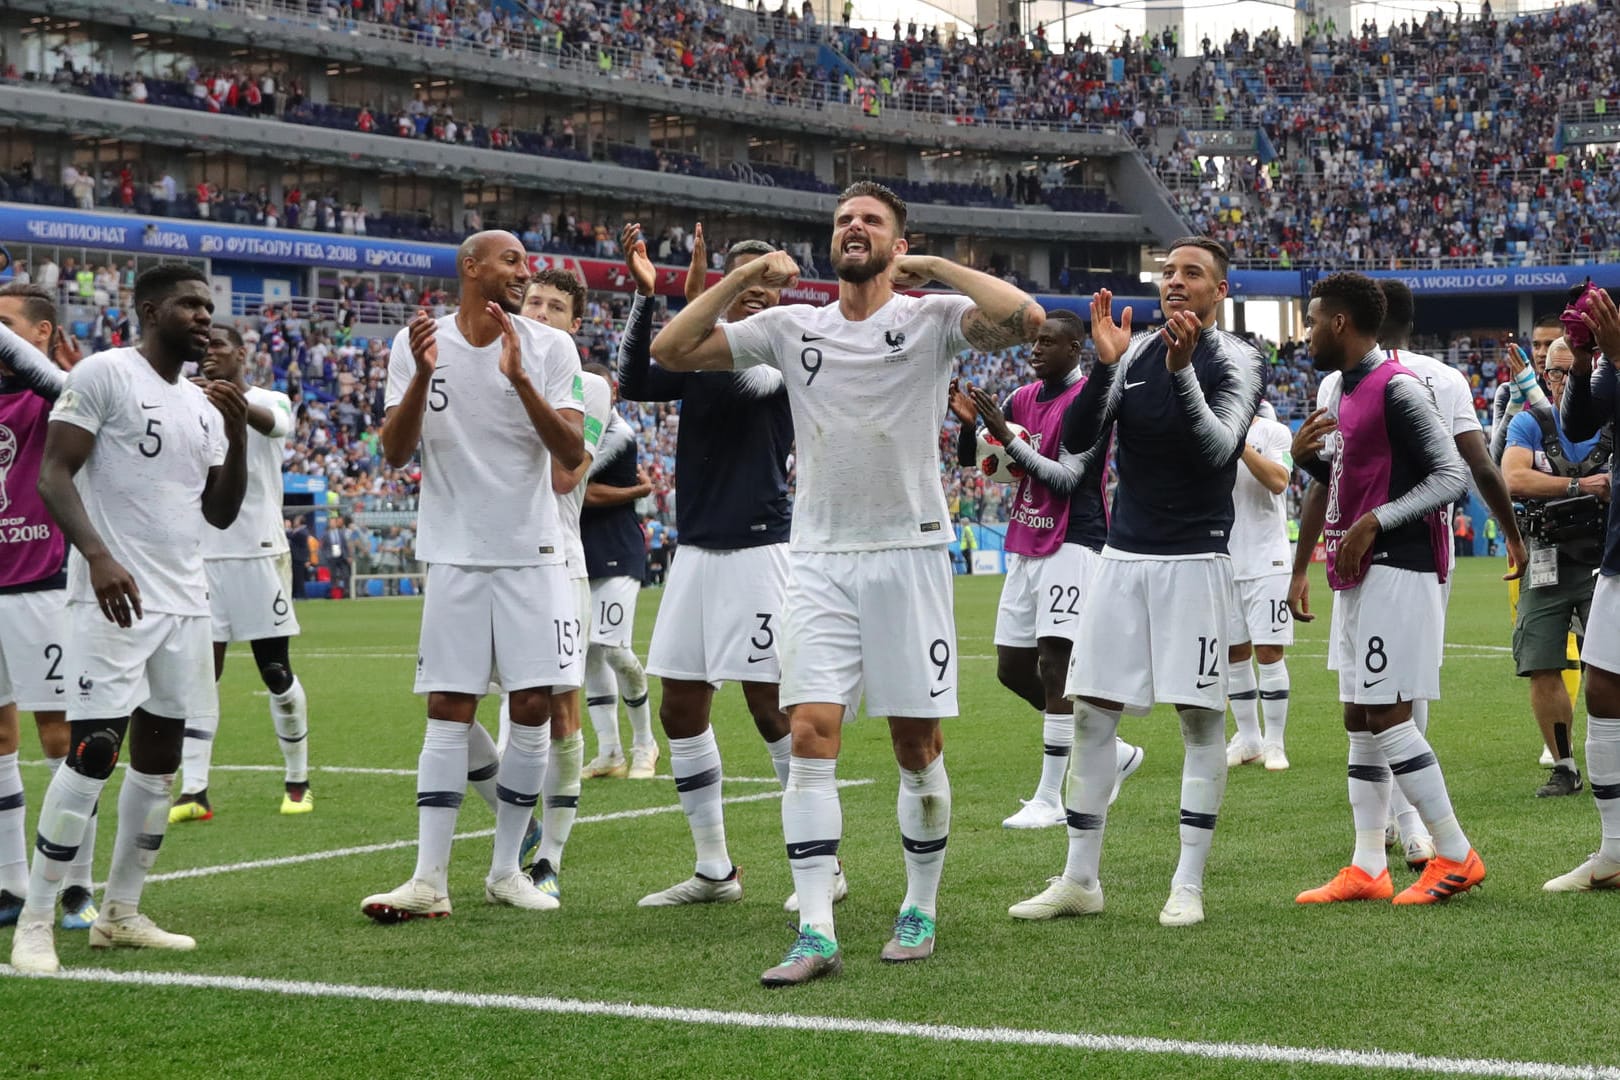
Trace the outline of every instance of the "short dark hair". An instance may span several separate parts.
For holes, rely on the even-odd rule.
[[[208,286],[209,278],[199,269],[186,263],[166,262],[150,268],[140,274],[135,283],[133,301],[138,312],[148,302],[157,303],[168,297],[179,285],[189,282],[198,282]]]
[[[598,375],[610,384],[615,383],[615,375],[606,365],[593,361],[582,365],[582,370],[586,372]]]
[[[58,325],[58,311],[50,291],[41,285],[25,283],[11,282],[0,288],[0,297],[15,297],[23,300],[23,315],[31,322],[36,323],[49,322],[54,326]]]
[[[532,275],[526,289],[537,285],[548,286],[556,289],[571,298],[574,319],[582,320],[585,314],[586,300],[586,289],[584,284],[572,271],[561,268],[545,268]]]
[[[1541,329],[1545,328],[1558,329],[1562,331],[1563,327],[1560,317],[1561,313],[1557,312],[1553,312],[1545,315],[1537,319],[1533,325],[1533,329]]]
[[[1172,254],[1180,248],[1191,247],[1203,250],[1211,254],[1215,262],[1217,271],[1221,278],[1225,279],[1228,275],[1230,263],[1230,256],[1224,245],[1212,238],[1201,236],[1184,236],[1172,242],[1166,254]]]
[[[1415,308],[1413,292],[1405,282],[1391,277],[1377,280],[1377,285],[1385,301],[1386,311],[1380,331],[1380,337],[1402,337],[1410,331],[1415,318]]]
[[[225,335],[235,348],[245,348],[245,343],[243,337],[235,327],[223,324],[215,324],[212,329]]]
[[[1059,328],[1077,340],[1083,341],[1086,336],[1085,323],[1079,315],[1068,309],[1059,308],[1046,313],[1045,324]]]
[[[1348,314],[1353,326],[1362,333],[1376,335],[1383,325],[1387,310],[1384,295],[1374,280],[1362,274],[1351,272],[1338,272],[1319,279],[1312,288],[1309,298],[1322,300],[1325,306],[1331,306]]]
[[[745,256],[754,255],[763,256],[772,253],[776,250],[771,244],[765,241],[749,239],[740,241],[732,245],[726,252],[723,262],[723,271],[729,273],[735,266],[737,261]]]
[[[893,214],[896,220],[898,234],[903,237],[906,233],[908,214],[907,204],[891,189],[875,181],[864,180],[851,183],[838,196],[836,205],[840,206],[857,197],[871,197],[884,204]]]

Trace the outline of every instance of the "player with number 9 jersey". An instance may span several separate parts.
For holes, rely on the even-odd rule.
[[[863,684],[867,711],[887,715],[900,775],[899,817],[908,888],[883,956],[889,963],[921,960],[933,953],[938,888],[949,827],[950,796],[938,720],[957,713],[957,666],[948,545],[954,536],[940,480],[940,432],[954,356],[968,346],[993,351],[1032,339],[1045,315],[1029,296],[1006,282],[944,260],[908,254],[905,203],[883,186],[865,181],[848,188],[837,201],[831,243],[840,299],[822,309],[793,304],[763,311],[741,322],[716,325],[721,313],[751,286],[782,288],[797,280],[798,266],[780,250],[736,268],[671,320],[653,341],[653,358],[674,371],[774,366],[783,376],[797,440],[798,491],[790,540],[791,575],[783,625],[781,702],[788,712],[793,738],[788,787],[782,806],[785,840],[800,906],[799,935],[784,961],[760,976],[765,987],[795,985],[837,972],[843,964],[833,927],[832,902],[842,821],[834,775],[845,709]],[[906,295],[896,290],[938,280],[957,294]]]

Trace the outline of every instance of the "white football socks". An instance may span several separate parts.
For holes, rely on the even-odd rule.
[[[1211,847],[1219,809],[1224,796],[1228,769],[1224,743],[1224,710],[1183,708],[1179,713],[1185,747],[1180,814],[1180,856],[1171,889],[1185,885],[1202,888],[1205,868]]]
[[[169,795],[174,779],[173,774],[145,774],[131,766],[125,773],[118,804],[118,820],[109,875],[103,903],[116,903],[137,909],[147,876],[154,864],[168,826]]]
[[[696,850],[696,873],[715,880],[727,878],[733,869],[727,846],[722,801],[722,764],[713,728],[705,728],[700,735],[682,739],[669,738],[670,764],[680,804],[688,822]]]
[[[107,781],[87,777],[70,768],[60,768],[54,775],[42,802],[36,827],[38,842],[30,870],[28,893],[21,921],[47,921],[52,918],[69,864],[74,861],[83,842],[98,799]]]
[[[585,677],[585,692],[590,720],[597,742],[597,756],[604,757],[623,753],[618,723],[618,682],[607,656],[606,646],[590,645],[587,652]]]
[[[643,666],[632,650],[626,647],[619,646],[605,650],[607,662],[616,675],[618,688],[624,699],[632,731],[632,746],[638,748],[655,746],[647,679]]]
[[[1348,731],[1348,795],[1353,819],[1355,842],[1352,863],[1375,879],[1388,868],[1384,837],[1392,788],[1390,771],[1377,739],[1370,731]]]
[[[505,747],[504,743],[499,746],[484,726],[475,719],[468,727],[468,766],[467,777],[468,785],[485,801],[492,813],[498,814],[497,777]]]
[[[1116,736],[1122,713],[1117,710],[1105,710],[1080,700],[1075,707],[1074,741],[1069,768],[1069,780],[1066,800],[1068,849],[1063,878],[1088,889],[1097,887],[1102,841],[1109,801],[1118,767]]]
[[[549,719],[537,726],[513,724],[507,747],[501,756],[498,773],[496,823],[490,874],[490,880],[497,880],[517,871],[522,843],[534,816],[547,766],[550,737]]]
[[[417,862],[413,877],[429,884],[440,894],[448,894],[448,864],[456,822],[467,784],[470,724],[429,718],[419,759],[417,798],[419,822],[419,842]]]
[[[584,743],[583,733],[576,731],[567,736],[553,741],[543,782],[542,838],[536,859],[547,861],[554,870],[560,870],[564,850],[577,816],[580,796]]]
[[[795,756],[791,760],[789,782],[782,799],[782,821],[789,863],[800,906],[800,926],[811,928],[836,941],[833,916],[833,891],[838,865],[837,855],[842,833],[841,805],[835,777],[836,759],[814,759]]]
[[[1227,676],[1228,700],[1235,721],[1236,737],[1249,747],[1260,747],[1262,740],[1258,709],[1258,686],[1253,665],[1250,660],[1229,663]]]
[[[900,910],[916,907],[931,918],[937,916],[937,897],[948,839],[952,805],[950,788],[942,754],[921,770],[901,768],[897,810],[907,877],[907,891]]]
[[[1075,721],[1073,712],[1044,713],[1043,724],[1043,753],[1041,773],[1034,799],[1060,805],[1063,797],[1063,780],[1068,771],[1074,736]]]
[[[1271,664],[1258,663],[1258,687],[1260,708],[1263,724],[1262,745],[1284,747],[1291,689],[1289,674],[1285,659]]]
[[[773,769],[781,786],[784,790],[788,784],[791,756],[791,733],[773,742],[767,742],[766,746],[772,762]]]
[[[208,692],[210,712],[186,718],[182,751],[182,778],[181,791],[183,795],[193,795],[206,791],[209,784],[213,744],[219,725],[217,686]]]
[[[285,783],[308,783],[308,732],[307,701],[304,689],[295,675],[292,684],[284,694],[270,694],[270,711],[285,763]]]
[[[85,834],[80,843],[78,853],[68,868],[64,880],[64,887],[82,887],[88,890],[92,884],[93,857],[97,833],[98,804],[92,806]],[[58,770],[65,762],[65,757],[45,757],[45,761],[48,767],[49,775],[54,778]]]
[[[26,896],[28,879],[27,846],[25,827],[26,800],[18,764],[18,753],[12,753],[0,756],[0,892],[8,893],[20,900]]]
[[[1444,858],[1455,861],[1464,861],[1470,849],[1469,842],[1457,823],[1438,761],[1425,737],[1410,720],[1375,735],[1396,782],[1432,834],[1437,853]]]
[[[1599,717],[1589,714],[1585,744],[1588,776],[1600,818],[1602,840],[1599,852],[1606,859],[1620,862],[1620,719]]]

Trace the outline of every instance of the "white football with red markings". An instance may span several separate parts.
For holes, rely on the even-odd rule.
[[[1014,462],[1001,442],[987,431],[980,430],[977,437],[977,453],[976,458],[980,471],[990,480],[1003,483],[1016,483],[1022,480],[1026,474],[1025,470]],[[1009,422],[1008,426],[1013,436],[1026,442],[1030,441],[1028,431],[1020,425]]]

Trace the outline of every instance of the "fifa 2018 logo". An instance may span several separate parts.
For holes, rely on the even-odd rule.
[[[0,425],[0,512],[7,510],[11,506],[7,489],[7,478],[18,452],[18,443],[13,431],[5,425]]]

